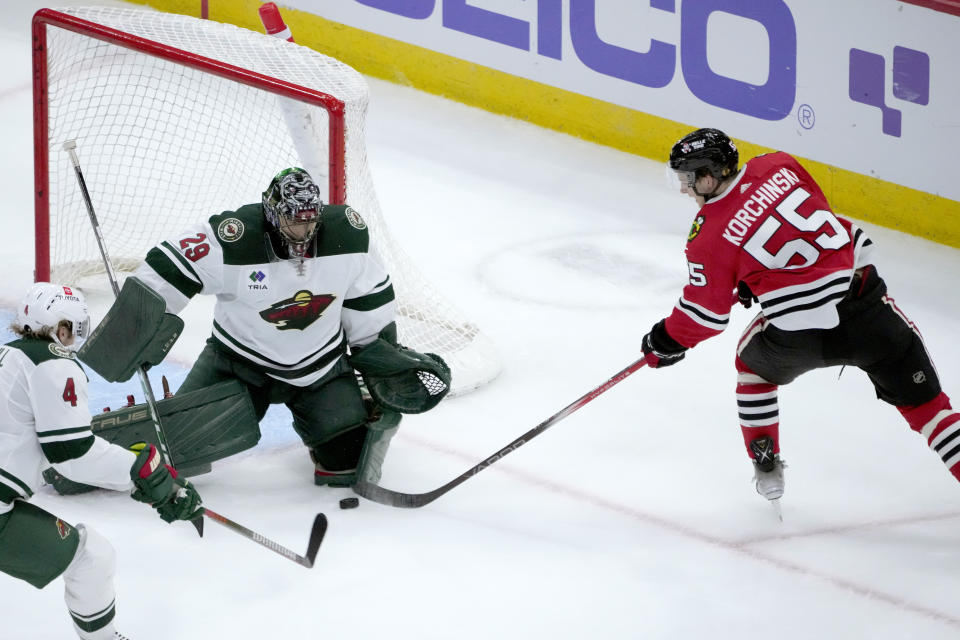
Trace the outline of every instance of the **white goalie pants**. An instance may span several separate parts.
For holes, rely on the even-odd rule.
[[[76,527],[80,535],[80,542],[73,560],[62,575],[65,585],[65,600],[78,636],[84,640],[113,640],[115,636],[113,620],[115,609],[115,587],[116,557],[115,552],[108,540],[96,531],[79,523]]]

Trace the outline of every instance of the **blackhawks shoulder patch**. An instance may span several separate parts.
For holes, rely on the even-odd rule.
[[[705,220],[704,216],[700,215],[697,215],[692,225],[688,235],[688,242],[694,240],[700,232],[700,231]]]
[[[238,240],[242,237],[244,230],[244,225],[242,221],[237,218],[232,217],[224,220],[218,225],[217,232],[219,238],[224,242],[234,242]]]

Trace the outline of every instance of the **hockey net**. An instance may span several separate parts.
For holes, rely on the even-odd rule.
[[[305,47],[226,24],[148,10],[105,7],[77,7],[39,11],[34,18],[36,209],[36,278],[85,286],[109,286],[93,231],[63,143],[74,138],[113,267],[120,275],[135,270],[152,246],[200,220],[260,199],[263,188],[282,167],[302,166],[312,173],[328,202],[347,203],[360,212],[370,228],[373,246],[391,274],[398,299],[398,326],[401,342],[417,350],[441,354],[453,370],[453,393],[464,393],[489,381],[499,373],[499,362],[491,341],[433,288],[391,236],[384,221],[367,162],[364,128],[369,92],[364,77],[345,64]]]

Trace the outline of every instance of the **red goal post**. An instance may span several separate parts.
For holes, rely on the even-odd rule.
[[[496,377],[501,365],[491,342],[424,278],[389,233],[377,200],[367,159],[364,129],[369,92],[364,78],[345,64],[299,45],[229,25],[151,10],[108,7],[73,7],[61,10],[41,9],[33,18],[35,193],[35,280],[62,281],[84,286],[106,276],[67,157],[60,149],[65,141],[74,138],[115,271],[132,272],[154,244],[202,219],[259,199],[263,188],[280,168],[302,165],[316,177],[326,202],[348,203],[360,212],[371,229],[372,246],[391,274],[398,297],[398,328],[402,342],[417,350],[438,353],[452,365],[454,393],[473,389]]]
[[[323,108],[329,115],[329,203],[345,204],[344,137],[344,103],[336,97],[160,43],[52,9],[41,9],[35,14],[32,27],[35,175],[35,281],[50,281],[49,223],[50,213],[48,168],[50,148],[48,110],[47,25],[67,30],[173,62]]]

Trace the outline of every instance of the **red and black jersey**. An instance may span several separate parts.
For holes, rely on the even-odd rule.
[[[871,241],[853,223],[834,214],[819,186],[802,166],[789,154],[778,152],[760,156],[748,161],[725,191],[705,204],[699,211],[685,248],[690,281],[665,324],[666,331],[680,344],[690,347],[725,330],[733,304],[737,302],[737,284],[743,281],[760,301],[763,314],[772,325],[785,330],[832,328],[839,323],[836,305],[846,295],[854,270],[870,263]]]

